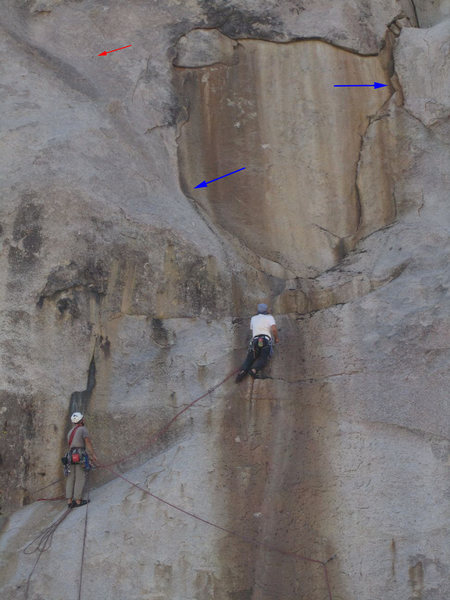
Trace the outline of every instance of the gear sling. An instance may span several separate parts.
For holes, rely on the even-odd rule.
[[[250,342],[247,358],[241,368],[243,371],[247,372],[251,369],[255,369],[255,371],[259,371],[264,368],[273,352],[272,343],[272,338],[264,334],[259,334],[261,335],[254,336]]]
[[[67,453],[63,456],[61,460],[64,466],[67,467],[71,464],[80,464],[84,461],[84,467],[87,471],[89,468],[89,461],[88,454],[84,451],[79,448],[70,448],[77,430],[82,425],[76,425],[70,435],[68,442],[69,449]]]

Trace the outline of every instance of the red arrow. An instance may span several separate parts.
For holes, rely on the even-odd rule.
[[[109,51],[104,51],[101,53],[97,55],[99,56],[105,56],[109,53],[126,48],[130,47],[133,45],[130,45],[126,46]]]

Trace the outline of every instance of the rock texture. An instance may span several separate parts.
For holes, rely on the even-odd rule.
[[[450,111],[450,102],[448,92],[448,83],[450,79],[450,14],[449,19],[429,29],[423,30],[404,30],[396,49],[395,62],[400,81],[405,94],[405,108],[426,125],[430,126],[447,119]]]
[[[421,27],[425,28],[430,27],[447,19],[450,18],[450,0],[414,0],[413,7],[415,11],[416,18]]]
[[[390,96],[388,87],[375,94],[372,89],[346,91],[333,87],[333,82],[360,81],[389,81],[388,69],[383,69],[383,57],[361,57],[318,41],[300,42],[281,45],[243,39],[235,50],[235,66],[216,63],[225,62],[229,51],[224,49],[224,61],[216,57],[215,35],[211,40],[211,67],[193,69],[179,73],[181,93],[187,111],[186,124],[182,125],[179,142],[182,184],[185,193],[206,209],[210,218],[238,238],[260,256],[278,263],[299,276],[315,275],[334,265],[354,244],[362,230],[366,233],[392,221],[394,212],[392,195],[387,177],[385,193],[371,199],[370,213],[362,206],[356,181],[361,141],[371,118],[375,118]],[[247,165],[246,172],[226,179],[219,188],[211,186],[194,190],[196,183],[233,170],[234,165]],[[194,56],[188,57],[183,45],[183,64],[202,67],[206,61],[203,57],[194,65]]]
[[[25,591],[35,559],[21,550],[64,511],[62,503],[34,502],[37,497],[60,495],[58,480],[70,412],[83,410],[102,463],[131,454],[177,413],[236,368],[245,354],[249,319],[257,302],[265,299],[273,308],[282,341],[267,371],[269,378],[236,386],[231,379],[185,412],[153,446],[123,462],[118,469],[141,490],[99,468],[92,475],[81,596],[118,600],[325,600],[330,597],[322,565],[304,559],[327,561],[332,600],[445,600],[450,596],[448,386],[450,334],[449,301],[449,190],[448,13],[446,1],[214,1],[119,2],[51,0],[5,0],[0,11],[1,92],[2,106],[0,235],[1,453],[2,474],[1,595],[8,600],[78,598],[85,509],[74,510],[57,529],[51,549],[42,556]],[[244,166],[246,170],[197,191],[193,186]],[[367,83],[386,82],[387,88],[334,88],[333,83]],[[97,54],[129,44],[133,47],[101,57]]]

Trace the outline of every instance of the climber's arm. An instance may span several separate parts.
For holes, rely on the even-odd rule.
[[[275,343],[279,343],[279,340],[278,333],[276,325],[271,325],[271,333],[273,338],[275,342]]]
[[[88,454],[91,458],[94,463],[97,462],[97,458],[91,441],[89,437],[86,437],[85,440],[86,447],[88,451]]]

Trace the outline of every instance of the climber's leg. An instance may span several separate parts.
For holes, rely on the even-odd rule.
[[[255,359],[255,354],[252,346],[248,351],[247,356],[238,373],[236,379],[236,383],[240,382],[247,374],[253,363]]]
[[[266,366],[270,357],[270,346],[268,342],[263,348],[261,348],[256,359],[253,363],[250,372],[251,375],[254,376]]]
[[[73,495],[75,499],[75,504],[80,505],[82,501],[82,496],[86,481],[86,471],[84,470],[82,465],[72,465],[73,469],[75,472],[75,478],[74,493]]]
[[[70,469],[66,480],[66,500],[69,507],[71,506],[73,498],[74,493],[75,477],[75,470],[72,465],[70,465]]]

